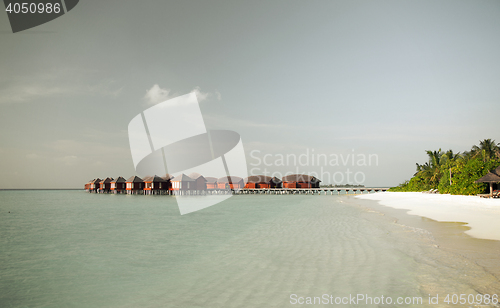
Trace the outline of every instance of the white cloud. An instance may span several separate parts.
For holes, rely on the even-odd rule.
[[[220,92],[216,90],[215,93],[215,97],[216,95],[217,100],[221,100],[221,93]]]
[[[162,88],[157,84],[154,84],[150,89],[146,91],[144,98],[148,104],[149,104],[153,105],[164,101],[170,98],[169,95],[171,91],[170,89],[166,89]]]
[[[146,91],[144,99],[148,105],[154,105],[162,102],[169,99],[170,99],[183,94],[172,94],[172,90],[165,88],[161,88],[158,84],[154,84],[150,89]],[[195,93],[199,102],[202,102],[214,98],[221,101],[221,93],[217,91],[213,93],[207,92],[203,92],[199,86],[196,86],[190,91]]]
[[[62,87],[54,86],[45,86],[34,84],[26,84],[22,85],[15,85],[6,89],[0,89],[0,103],[9,103],[24,102],[28,101],[42,97],[53,96],[66,93],[69,90]]]
[[[83,70],[59,70],[46,73],[24,76],[13,77],[3,82],[0,79],[0,85],[3,84],[0,88],[0,103],[18,103],[27,102],[48,97],[54,97],[62,95],[91,95],[110,96],[116,98],[121,92],[122,88],[117,85],[115,80],[109,79],[102,79],[95,82],[95,72],[90,72]],[[84,80],[92,80],[90,83]]]
[[[218,91],[216,89],[214,93],[207,92],[203,92],[199,86],[196,86],[192,91],[193,93],[194,91],[197,96],[199,102],[201,102],[214,98],[218,100],[221,100],[221,93]]]
[[[91,85],[87,87],[86,93],[101,95],[106,96],[110,96],[114,98],[118,97],[122,91],[124,87],[117,87],[116,82],[115,80],[110,79],[106,79],[99,82],[101,83]]]
[[[213,96],[210,93],[206,92],[202,92],[200,88],[200,87],[196,86],[192,91],[193,93],[194,91],[196,95],[199,102],[205,101],[206,100],[211,96]]]

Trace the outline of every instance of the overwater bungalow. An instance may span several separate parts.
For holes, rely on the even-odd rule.
[[[174,194],[184,194],[189,193],[194,190],[195,190],[195,180],[184,174],[181,174],[171,179],[172,187]]]
[[[217,182],[217,178],[213,177],[205,177],[207,190],[216,190],[218,187]]]
[[[282,188],[282,180],[276,177],[272,177],[274,178],[272,179],[270,184],[271,186],[271,188]]]
[[[306,175],[300,174],[295,174],[293,175],[289,175],[282,178],[283,188],[319,188],[320,180],[313,176]]]
[[[131,176],[126,182],[126,192],[129,194],[134,194],[143,193],[144,185],[144,181],[140,178],[137,176]]]
[[[199,192],[201,192],[207,190],[207,181],[205,177],[198,173],[192,173],[187,176],[195,180],[195,188],[193,188]]]
[[[90,182],[90,187],[89,185],[90,189],[89,192],[98,192],[98,190],[100,187],[100,185],[101,179],[97,178],[98,179],[95,179]]]
[[[159,194],[163,192],[168,189],[167,181],[161,177],[154,175],[155,176],[150,176],[146,177],[143,179],[144,183],[144,188],[145,194]]]
[[[126,189],[126,181],[123,177],[119,176],[118,178],[111,181],[111,192],[116,193],[124,193]]]
[[[175,178],[174,177],[173,175],[167,173],[164,177],[163,175],[162,177],[166,182],[163,186],[166,191],[168,191],[169,195],[172,191],[172,186],[171,179]]]
[[[262,175],[258,175],[254,176],[246,177],[246,181],[245,188],[258,189],[277,188],[281,188],[281,180],[275,177],[273,177]]]
[[[217,180],[217,185],[219,189],[230,190],[228,189],[235,190],[244,188],[245,184],[244,183],[244,179],[236,176],[225,176],[227,177],[222,177],[218,179]]]
[[[107,177],[106,179],[102,180],[99,184],[99,192],[102,193],[109,193],[111,190],[111,181],[113,181],[113,178]]]

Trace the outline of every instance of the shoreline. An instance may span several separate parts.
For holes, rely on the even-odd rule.
[[[426,253],[424,260],[420,260],[423,266],[440,264],[445,267],[443,277],[449,277],[446,279],[456,280],[469,285],[476,292],[484,294],[500,294],[500,240],[476,238],[468,233],[471,229],[466,222],[446,221],[440,221],[416,214],[402,206],[390,206],[376,200],[376,198],[360,198],[360,195],[353,198],[348,198],[348,202],[361,207],[369,214],[384,216],[387,222],[400,226],[401,232],[420,233],[425,240],[422,248]],[[422,277],[423,292],[434,293],[440,288],[441,283],[435,281],[434,277]],[[447,290],[449,294],[455,290]]]
[[[500,199],[486,199],[475,196],[471,196],[440,194],[425,194],[418,192],[384,192],[357,196],[356,199],[373,200],[384,206],[399,209],[406,210],[409,215],[414,215],[424,217],[441,222],[456,222],[463,223],[470,229],[464,232],[475,238],[500,241],[500,208]]]

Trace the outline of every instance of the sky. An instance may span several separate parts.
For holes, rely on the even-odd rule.
[[[132,1],[124,0],[88,1],[82,0],[72,11],[43,25],[13,34],[6,13],[0,14],[0,188],[82,188],[87,181],[99,177],[129,177],[135,174],[129,144],[127,128],[133,117],[157,103],[195,90],[207,129],[231,129],[241,135],[250,174],[314,173],[326,184],[362,184],[366,186],[394,186],[410,178],[415,173],[415,163],[427,162],[425,150],[450,149],[461,153],[487,137],[500,141],[497,109],[500,105],[500,1],[492,1]],[[325,155],[329,161],[312,162],[314,155]]]

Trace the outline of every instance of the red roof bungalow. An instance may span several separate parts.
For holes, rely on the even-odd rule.
[[[282,181],[283,185],[283,188],[319,188],[319,184],[321,181],[313,176],[306,175],[300,174],[293,174],[295,175],[290,175],[283,177]]]
[[[217,178],[213,177],[206,177],[205,180],[206,180],[206,184],[207,190],[214,190],[218,188],[217,182]]]
[[[144,187],[144,181],[140,178],[136,176],[131,176],[126,182],[126,191],[129,192],[134,192],[143,191]]]
[[[111,191],[115,191],[119,193],[125,191],[126,187],[126,180],[122,177],[121,176],[116,179],[111,181]]]
[[[191,178],[195,180],[195,188],[193,189],[201,191],[207,190],[207,181],[205,177],[198,173],[192,173],[188,175]]]
[[[281,188],[281,184],[282,184],[281,180],[275,177],[273,177],[262,175],[258,175],[256,176],[251,176],[247,178],[246,179],[247,184],[246,182],[245,188]]]
[[[103,180],[99,183],[100,185],[99,190],[102,192],[109,192],[111,189],[111,181],[113,181],[113,178],[111,178],[107,177],[107,178]]]
[[[179,191],[194,190],[195,188],[195,180],[191,178],[184,174],[181,174],[171,180],[172,186],[172,190],[175,191]]]
[[[143,180],[145,184],[144,190],[147,191],[156,191],[168,189],[167,181],[164,179],[156,175],[152,176],[146,177]]]
[[[222,177],[217,180],[217,185],[219,189],[228,189],[235,190],[244,188],[245,184],[243,179],[239,177],[235,176],[232,176],[228,177]]]
[[[98,178],[93,180],[90,183],[90,191],[94,191],[97,192],[97,191],[100,187],[100,185],[101,179]]]

